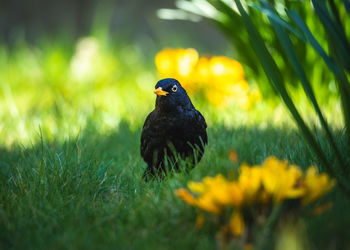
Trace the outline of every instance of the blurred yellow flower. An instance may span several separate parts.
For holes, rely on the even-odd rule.
[[[191,191],[195,193],[201,194],[203,195],[198,198],[197,202],[200,200],[202,206],[208,207],[212,208],[214,203],[218,206],[230,205],[234,206],[238,206],[242,203],[243,197],[242,192],[240,188],[236,183],[227,181],[221,174],[214,177],[205,177],[202,183],[196,182],[189,182],[188,186]]]
[[[198,61],[198,52],[194,49],[165,49],[161,51],[156,55],[155,59],[155,63],[159,73],[162,77],[166,78],[170,77],[175,78],[180,81],[183,86],[186,90],[191,91],[195,90],[195,85],[191,81],[191,76]]]
[[[240,175],[238,181],[239,185],[242,189],[244,194],[245,201],[249,203],[254,201],[256,198],[258,194],[258,192],[261,188],[262,182],[262,172],[260,167],[248,167],[250,166],[243,164],[240,168]]]
[[[297,198],[302,196],[306,192],[303,186],[297,184],[301,182],[302,175],[302,171],[298,167],[293,165],[288,168],[288,163],[285,161],[280,161],[274,157],[270,157],[265,160],[262,166],[262,181],[265,189],[268,193],[272,195],[274,201],[278,203],[287,198]]]
[[[211,213],[218,214],[221,212],[221,207],[215,200],[211,193],[204,193],[204,194],[197,198],[195,203],[194,205],[206,211]]]
[[[155,58],[155,63],[161,77],[173,77],[180,81],[189,94],[203,92],[208,101],[214,105],[220,107],[224,107],[232,103],[235,103],[244,109],[249,109],[253,104],[261,99],[260,91],[256,90],[250,92],[249,86],[245,78],[243,67],[238,61],[223,56],[205,57],[199,58],[198,52],[194,49],[181,49],[165,49],[159,52]]]
[[[335,185],[334,181],[329,179],[328,175],[324,174],[325,173],[319,174],[317,174],[317,170],[315,166],[308,168],[305,179],[304,183],[306,190],[305,196],[304,196],[302,200],[303,204],[306,204],[312,202],[316,200],[322,196],[327,192]]]
[[[185,189],[177,189],[175,192],[177,196],[181,198],[182,200],[191,205],[194,205],[196,200],[195,199],[193,195]]]
[[[190,190],[195,193],[199,194],[203,193],[206,189],[205,185],[201,182],[192,182],[192,181],[187,184],[187,185]]]
[[[244,79],[244,73],[242,65],[237,61],[223,56],[219,56],[215,57],[212,57],[210,61],[210,71],[212,76],[212,80],[214,79],[218,82],[236,82]]]
[[[221,205],[227,205],[238,206],[242,203],[243,197],[242,191],[241,190],[237,184],[237,183],[228,181],[220,174],[213,178],[207,177],[203,180],[204,184],[208,186],[209,187],[209,191],[208,191],[216,202]]]
[[[207,57],[201,57],[198,61],[197,65],[196,66],[194,74],[194,79],[193,77],[194,82],[198,82],[199,84],[208,86],[210,84],[211,80],[210,61],[211,60]]]
[[[298,166],[289,164],[287,161],[280,160],[273,156],[268,158],[259,166],[249,166],[245,164],[240,166],[240,174],[236,180],[228,180],[223,175],[219,174],[214,177],[204,177],[201,182],[189,182],[187,186],[191,192],[184,189],[179,189],[175,192],[181,199],[193,206],[210,213],[218,215],[222,218],[225,218],[225,213],[232,212],[230,219],[221,228],[221,232],[227,233],[232,236],[241,236],[245,230],[250,231],[248,227],[249,223],[245,223],[243,214],[249,218],[258,215],[262,218],[268,215],[261,215],[261,211],[269,211],[273,205],[290,199],[297,199],[299,206],[310,203],[318,199],[322,196],[334,186],[335,182],[329,179],[328,175],[324,174],[317,174],[316,167],[309,167],[305,176]],[[203,224],[204,218],[198,216],[195,228],[199,228]],[[331,205],[319,208],[313,212],[318,214],[331,207]]]
[[[234,212],[230,219],[230,224],[229,222],[231,232],[236,236],[241,236],[243,234],[244,228],[244,222],[243,217],[241,213],[237,211],[238,212]]]

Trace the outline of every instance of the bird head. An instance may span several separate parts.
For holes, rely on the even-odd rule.
[[[156,102],[156,108],[165,111],[172,111],[180,109],[189,109],[193,108],[190,98],[188,96],[186,91],[176,79],[171,78],[167,78],[161,80],[157,82],[154,93],[157,95]]]

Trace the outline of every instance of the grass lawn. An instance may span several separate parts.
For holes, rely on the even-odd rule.
[[[122,122],[118,130],[108,134],[101,134],[93,128],[88,128],[82,132],[79,137],[62,142],[46,142],[44,137],[41,143],[25,147],[15,146],[9,149],[3,147],[0,152],[1,161],[0,232],[1,249],[60,249],[64,248],[89,249],[103,248],[120,249],[215,249],[215,223],[208,221],[202,229],[195,229],[196,213],[194,209],[181,201],[174,193],[175,188],[184,187],[189,180],[198,180],[207,175],[212,176],[218,173],[233,173],[240,163],[260,164],[267,156],[274,155],[305,167],[318,162],[295,130],[269,127],[265,129],[249,128],[227,128],[220,126],[210,127],[208,131],[209,141],[204,157],[198,166],[188,174],[183,173],[177,174],[161,182],[144,183],[141,178],[145,165],[139,154],[140,127],[131,131],[127,123]],[[308,216],[299,222],[302,229],[301,237],[309,249],[345,249],[350,246],[350,229],[346,226],[350,224],[349,203],[337,189],[330,195],[333,203],[332,209],[317,217]],[[235,149],[239,156],[239,161],[236,165],[229,161],[227,154],[228,149]]]
[[[84,65],[84,69],[76,69],[74,65],[83,65],[79,58],[79,52],[62,52],[60,46],[46,47],[39,51],[22,45],[11,52],[3,53],[0,62],[0,79],[2,83],[0,92],[0,249],[215,249],[217,245],[216,235],[219,229],[215,216],[208,215],[201,229],[195,227],[197,210],[182,201],[173,193],[178,188],[185,187],[189,180],[199,181],[206,176],[214,176],[221,173],[227,176],[235,175],[241,163],[260,164],[269,156],[273,155],[305,168],[313,164],[320,165],[314,154],[296,129],[287,111],[282,106],[259,104],[251,110],[237,112],[232,108],[222,109],[213,107],[200,97],[193,98],[195,105],[204,115],[208,123],[208,144],[203,159],[191,173],[177,173],[162,181],[144,182],[141,177],[146,165],[139,154],[141,128],[147,113],[151,111],[154,104],[153,90],[157,77],[150,61],[142,61],[134,48],[119,49],[118,54],[103,47],[93,53],[92,62],[98,61],[100,66]],[[350,202],[337,187],[324,199],[333,203],[332,208],[318,216],[313,216],[311,211],[306,209],[292,224],[288,218],[281,219],[276,231],[268,241],[269,245],[290,238],[284,229],[289,228],[292,233],[292,242],[300,242],[304,249],[350,249]],[[345,139],[339,127],[339,107],[329,102],[326,109],[340,148],[346,153]],[[237,152],[239,162],[233,163],[229,160],[228,151],[232,149]],[[322,136],[320,132],[318,138],[331,159],[332,155]],[[310,109],[305,101],[300,101],[301,110],[307,115]],[[85,78],[80,79],[76,71],[83,70]],[[0,51],[7,51],[3,45]],[[96,47],[93,39],[90,43]]]

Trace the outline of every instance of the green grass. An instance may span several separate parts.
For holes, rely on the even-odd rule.
[[[71,65],[77,53],[74,48],[67,48],[60,44],[34,47],[24,44],[17,45],[11,50],[4,45],[0,45],[0,139],[0,249],[205,249],[214,249],[217,245],[215,235],[219,228],[214,217],[209,216],[202,229],[194,229],[197,211],[174,196],[174,190],[185,186],[188,181],[218,174],[234,175],[241,163],[261,164],[267,156],[273,155],[299,165],[303,168],[320,163],[295,127],[287,111],[282,105],[265,101],[248,111],[240,110],[235,106],[222,109],[211,106],[199,95],[191,99],[207,120],[209,141],[203,159],[192,172],[175,174],[161,182],[144,182],[141,177],[146,166],[139,153],[141,127],[147,114],[154,106],[154,96],[152,92],[157,78],[152,58],[146,58],[133,46],[108,46],[97,40],[98,49],[94,53],[93,62],[100,62],[99,67],[89,66],[82,78],[76,76]],[[306,249],[350,249],[349,231],[350,217],[350,202],[338,188],[324,199],[333,202],[333,208],[320,216],[314,218],[307,209],[292,226],[298,231]],[[323,105],[339,146],[345,153],[346,143],[341,126],[339,101],[333,97],[324,101]],[[311,108],[300,90],[293,89],[297,104],[307,121],[315,121],[315,116],[310,113]],[[314,130],[321,145],[332,161],[334,157],[316,123]],[[238,153],[239,162],[234,164],[229,161],[227,152],[232,148]],[[269,242],[280,239],[283,230],[277,230]],[[279,227],[283,228],[286,222],[282,220]]]
[[[183,173],[177,174],[161,182],[144,183],[141,178],[145,165],[139,154],[139,145],[140,129],[130,130],[129,125],[123,121],[118,129],[108,134],[102,134],[92,128],[82,131],[79,137],[60,142],[46,142],[44,137],[39,144],[27,147],[15,146],[10,149],[2,148],[0,152],[1,161],[0,226],[0,248],[5,249],[64,249],[68,248],[79,249],[181,249],[215,249],[215,223],[209,220],[201,230],[194,229],[196,215],[195,210],[178,199],[174,194],[175,188],[184,187],[189,180],[198,180],[205,176],[220,173],[228,174],[237,170],[238,164],[232,164],[227,157],[227,149],[236,149],[240,163],[260,164],[267,156],[274,155],[305,167],[317,162],[308,147],[294,130],[270,128],[265,129],[243,128],[229,129],[221,126],[209,127],[209,142],[204,158],[196,168],[188,174]],[[331,249],[349,246],[350,204],[337,189],[330,197],[335,206],[329,211],[318,217],[307,216],[303,221],[303,238],[306,238],[309,249]]]

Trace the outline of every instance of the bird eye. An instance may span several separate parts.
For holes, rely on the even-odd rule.
[[[176,92],[178,88],[177,89],[177,85],[175,85],[172,87],[172,91],[175,92]]]

